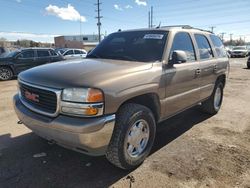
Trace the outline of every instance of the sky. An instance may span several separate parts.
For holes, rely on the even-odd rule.
[[[100,0],[101,16],[104,16],[101,20],[102,25],[101,30],[103,34],[108,34],[116,31],[120,29],[122,30],[148,27],[148,12],[152,5],[154,10],[153,22],[154,26],[178,25],[182,24],[209,30],[213,25],[215,34],[225,33],[223,39],[227,40],[232,32],[233,39],[245,38],[245,40],[250,42],[250,0],[158,0]],[[97,0],[0,0],[0,38],[3,37],[9,40],[26,39],[31,39],[35,41],[46,42],[54,42],[54,36],[65,35],[94,34],[98,33],[95,16],[97,16],[95,4]]]

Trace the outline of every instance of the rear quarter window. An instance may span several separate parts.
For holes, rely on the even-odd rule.
[[[227,54],[223,44],[219,37],[218,37],[214,35],[210,35],[210,38],[215,48],[216,53],[218,57],[227,57]]]
[[[49,57],[50,55],[49,51],[47,50],[37,50],[37,56],[40,57]]]

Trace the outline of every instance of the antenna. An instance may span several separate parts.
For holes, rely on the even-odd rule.
[[[157,29],[161,27],[161,22],[158,23],[160,24],[156,27]]]

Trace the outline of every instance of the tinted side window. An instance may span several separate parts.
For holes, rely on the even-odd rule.
[[[53,50],[49,50],[52,57],[53,56],[57,56],[57,53]]]
[[[37,50],[37,53],[38,57],[49,57],[50,55],[48,50]]]
[[[195,34],[195,38],[199,49],[200,59],[209,59],[213,57],[214,57],[212,51],[211,47],[207,39],[204,35],[199,34]]]
[[[192,41],[189,34],[184,32],[179,32],[181,33],[177,33],[174,38],[170,53],[170,58],[171,58],[173,51],[178,50],[185,51],[187,56],[187,60],[190,61],[195,61],[196,59],[196,58]]]
[[[78,50],[74,50],[75,54],[82,54],[82,51]]]
[[[210,37],[215,48],[216,54],[217,52],[218,57],[227,57],[227,54],[223,44],[219,37],[218,37],[214,35],[210,35]]]
[[[73,50],[70,50],[66,52],[65,55],[73,55],[73,53],[74,55]]]
[[[21,58],[34,58],[34,50],[25,50],[27,51],[23,51],[20,55]]]

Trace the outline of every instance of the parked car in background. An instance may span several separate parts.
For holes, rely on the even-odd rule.
[[[59,54],[60,55],[61,55],[67,50],[69,49],[67,48],[55,48],[55,50],[54,48],[55,52]]]
[[[234,47],[231,52],[231,57],[246,57],[250,54],[248,54],[249,52],[247,47],[245,46],[236,46],[238,47]]]
[[[30,68],[48,63],[59,61],[64,59],[53,50],[54,49],[48,48],[27,48],[21,50],[15,51],[8,53],[3,54],[0,58],[0,80],[8,80],[17,75],[21,72]]]
[[[66,59],[75,59],[82,58],[86,58],[87,54],[87,53],[88,52],[83,49],[63,49],[65,50],[62,54],[63,58]]]
[[[249,70],[250,68],[250,56],[249,56],[247,62],[247,66]]]
[[[8,50],[6,48],[2,47],[0,47],[0,55],[1,55],[7,52]]]

